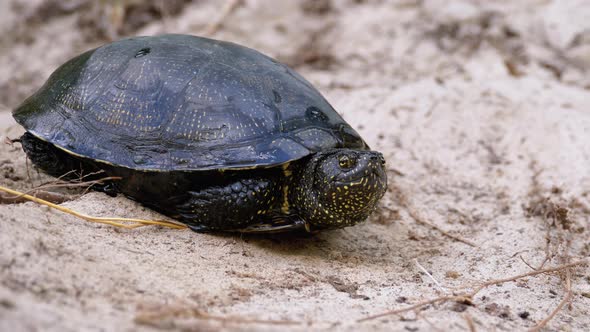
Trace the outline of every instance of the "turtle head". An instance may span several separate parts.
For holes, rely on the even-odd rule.
[[[295,188],[290,193],[295,196],[289,200],[296,206],[298,215],[306,222],[308,227],[312,230],[350,226],[363,221],[375,210],[378,201],[384,195],[387,185],[387,179],[385,169],[385,161],[381,153],[373,151],[363,151],[347,149],[333,149],[317,153],[311,158],[296,177]]]

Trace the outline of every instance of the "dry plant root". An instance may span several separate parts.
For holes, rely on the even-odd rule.
[[[0,186],[0,191],[17,196],[14,198],[20,198],[34,202],[38,204],[43,205],[80,218],[89,222],[105,224],[121,228],[130,229],[134,229],[140,227],[152,225],[157,225],[177,229],[184,229],[188,226],[181,224],[163,220],[149,220],[130,218],[108,217],[95,217],[80,213],[73,210],[50,202],[24,193]]]

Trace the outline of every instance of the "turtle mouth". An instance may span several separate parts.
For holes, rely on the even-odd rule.
[[[355,177],[348,178],[345,180],[341,180],[333,181],[333,184],[340,187],[345,186],[352,187],[363,186],[367,186],[372,185],[376,183],[380,183],[385,181],[384,173],[377,170],[373,170],[370,174],[366,175],[367,174],[361,174]]]
[[[339,186],[343,186],[345,185],[349,186],[362,185],[365,181],[369,181],[370,183],[369,179],[373,177],[372,176],[370,177],[364,174],[359,174],[354,177],[348,177],[345,179],[337,179],[332,182],[334,184]]]
[[[359,167],[356,168],[345,173],[335,177],[332,181],[332,183],[339,185],[340,184],[350,184],[358,182],[360,184],[369,174]]]

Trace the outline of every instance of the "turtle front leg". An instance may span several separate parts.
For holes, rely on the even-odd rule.
[[[241,179],[221,186],[211,186],[195,191],[190,191],[178,198],[171,199],[179,203],[160,207],[167,211],[169,215],[180,220],[196,232],[229,231],[238,231],[251,225],[270,220],[272,213],[281,204],[282,188],[279,178],[270,178],[253,177]]]

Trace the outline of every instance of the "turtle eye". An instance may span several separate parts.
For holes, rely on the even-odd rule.
[[[356,159],[351,157],[347,155],[342,155],[338,157],[339,165],[341,168],[347,170],[353,168],[356,164]]]

